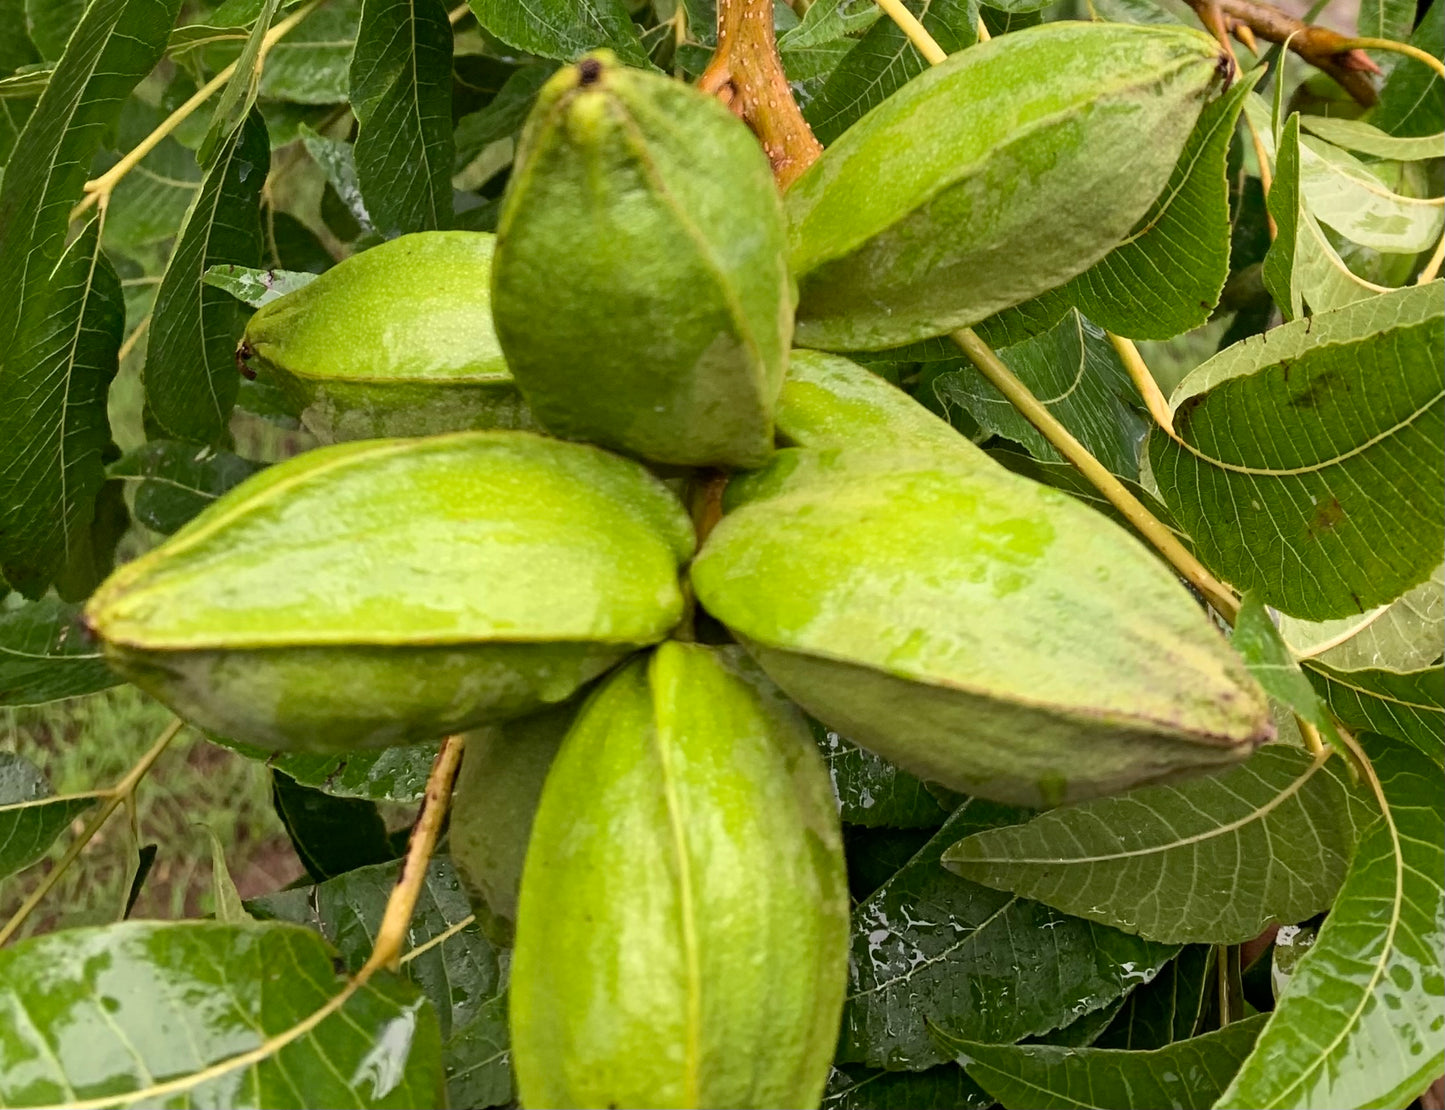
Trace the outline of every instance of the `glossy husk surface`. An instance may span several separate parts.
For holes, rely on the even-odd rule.
[[[678,573],[694,545],[690,522],[674,497],[639,465],[592,448],[518,432],[476,432],[418,440],[369,441],[322,448],[264,471],[227,494],[164,544],[113,574],[93,596],[85,615],[117,669],[189,719],[238,740],[278,748],[333,748],[408,742],[556,703],[632,649],[662,639],[683,613]]]
[[[396,436],[419,436],[485,428],[530,428],[534,425],[504,359],[492,324],[490,286],[494,236],[488,233],[451,231],[407,234],[347,258],[309,284],[261,307],[248,323],[241,352],[250,368],[282,389],[300,412],[304,424],[325,443]]]
[[[1025,805],[1058,804],[1239,760],[1271,734],[1267,701],[1232,650],[1165,566],[1123,530],[1063,494],[975,460],[947,453],[786,450],[764,472],[733,481],[728,503],[736,507],[717,525],[691,571],[699,602],[744,640],[773,679],[803,707],[848,737],[926,778],[968,793]]]
[[[787,268],[782,210],[765,157],[748,129],[716,100],[674,80],[617,66],[604,54],[564,68],[544,87],[525,129],[501,214],[492,293],[497,331],[517,381],[541,425],[559,435],[596,442],[650,460],[677,465],[759,465],[772,449],[772,416],[786,361],[794,300]]]
[[[513,1061],[523,1106],[547,1107],[816,1107],[833,1055],[846,980],[848,903],[836,806],[828,778],[803,718],[736,648],[718,649],[669,642],[612,676],[584,707],[551,768],[538,809],[522,882],[510,994]]]
[[[974,323],[1061,284],[1099,260],[1128,234],[1164,186],[1218,73],[1219,48],[1207,35],[1181,27],[1053,22],[995,38],[954,55],[911,81],[840,136],[786,193],[791,265],[799,280],[798,345],[835,350],[887,349]]]

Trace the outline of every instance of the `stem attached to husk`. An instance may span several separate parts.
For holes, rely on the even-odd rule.
[[[465,743],[465,735],[452,735],[442,742],[426,783],[421,808],[411,834],[408,849],[397,883],[388,900],[371,955],[356,977],[362,981],[379,968],[398,969],[405,944],[407,933],[447,811]]]
[[[799,110],[778,56],[774,32],[772,0],[718,0],[718,46],[708,66],[698,81],[698,88],[721,99],[753,129],[770,160],[779,189],[787,188],[822,152],[822,148]]]
[[[177,717],[162,732],[156,740],[119,782],[96,795],[102,801],[99,808],[49,872],[0,930],[0,947],[9,941],[122,803],[131,800],[138,785],[176,736],[186,725]]]

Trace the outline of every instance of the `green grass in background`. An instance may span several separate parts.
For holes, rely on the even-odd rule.
[[[157,855],[131,916],[169,919],[202,916],[213,911],[209,826],[225,846],[228,867],[244,898],[274,890],[297,878],[303,872],[271,804],[269,774],[265,766],[210,743],[189,728],[178,735],[136,791],[136,838],[126,809],[120,807],[26,924],[21,935],[118,920],[124,907],[140,846],[158,844]],[[124,775],[172,719],[169,711],[133,687],[124,686],[90,697],[33,708],[0,710],[0,749],[20,755],[42,768],[56,793],[76,793],[112,785]],[[66,847],[85,817],[53,847],[48,860],[0,883],[0,922],[9,917]]]

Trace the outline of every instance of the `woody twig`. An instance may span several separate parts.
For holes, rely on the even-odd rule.
[[[700,90],[719,97],[752,128],[768,156],[779,188],[785,188],[817,158],[822,149],[796,104],[778,56],[774,34],[772,0],[718,0],[718,48],[698,82]]]

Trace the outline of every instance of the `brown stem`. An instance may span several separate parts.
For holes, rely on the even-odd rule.
[[[1222,37],[1227,32],[1247,28],[1248,33],[1278,44],[1288,43],[1288,48],[1315,67],[1328,74],[1360,104],[1367,107],[1374,105],[1379,98],[1371,76],[1380,73],[1379,67],[1360,49],[1352,48],[1347,37],[1326,28],[1309,25],[1259,0],[1188,0],[1206,27]]]
[[[779,188],[785,190],[823,151],[798,108],[780,62],[774,37],[772,0],[718,0],[718,48],[698,83],[700,90],[719,97],[754,130],[768,156]]]

